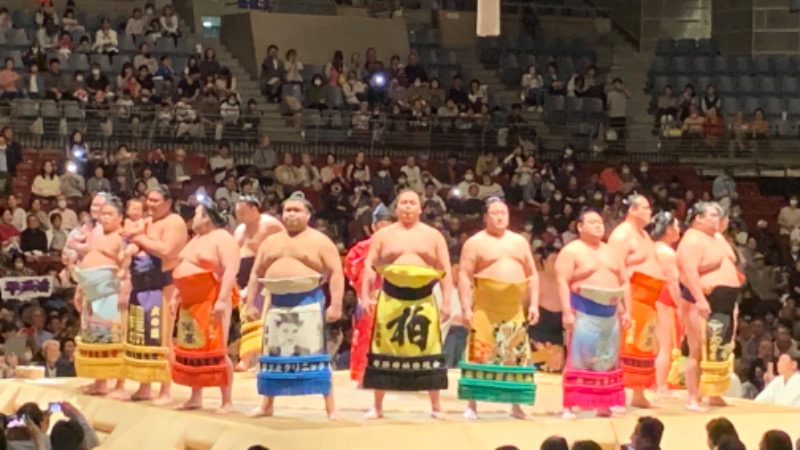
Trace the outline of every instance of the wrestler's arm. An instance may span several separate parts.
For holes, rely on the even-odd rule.
[[[321,234],[318,238],[322,244],[320,250],[324,268],[327,273],[325,274],[329,284],[330,300],[330,308],[334,311],[341,312],[345,285],[342,264],[338,249],[327,237]]]
[[[676,302],[681,298],[679,280],[679,274],[677,264],[677,260],[675,252],[671,249],[662,248],[657,251],[656,256],[659,263],[665,276],[666,286],[671,297]]]
[[[176,259],[188,239],[188,235],[185,224],[181,219],[176,216],[171,216],[163,220],[168,220],[169,222],[165,224],[161,239],[153,239],[142,233],[136,235],[132,237],[132,243],[136,244],[145,251],[154,255],[162,259]]]
[[[630,282],[630,277],[626,269],[625,261],[625,257],[620,257],[619,266],[619,274],[621,286],[623,287],[623,308],[618,310],[618,314],[630,314],[632,307],[632,298]]]
[[[472,307],[472,284],[474,276],[474,271],[477,253],[475,237],[471,237],[463,245],[459,262],[458,281],[457,286],[462,314],[466,311],[470,311]]]
[[[564,314],[572,311],[570,299],[570,288],[569,283],[574,274],[575,264],[574,256],[572,250],[568,244],[557,256],[555,266],[556,279],[558,290],[558,295]]]
[[[219,259],[224,270],[222,274],[221,280],[219,297],[216,299],[216,303],[222,302],[231,303],[231,294],[236,281],[236,276],[238,272],[240,263],[238,248],[235,244],[235,239],[227,233],[226,239],[221,239],[218,243],[218,251]]]
[[[620,256],[622,268],[622,277],[629,281],[632,274],[628,272],[628,268],[626,264],[627,258],[631,251],[631,240],[626,231],[619,226],[613,230],[608,239],[608,244],[616,254]]]
[[[372,236],[367,254],[364,261],[364,269],[362,275],[362,281],[361,292],[365,293],[365,299],[360,299],[365,301],[368,300],[372,301],[372,287],[374,284],[377,275],[374,268],[374,264],[378,261],[379,250],[382,244],[382,237],[384,234],[381,229]]]
[[[450,260],[449,252],[445,238],[439,231],[432,231],[435,241],[436,239],[437,268],[443,271],[444,275],[440,282],[442,293],[442,309],[449,314],[451,303],[453,286],[453,282],[451,270],[452,266]]]
[[[539,278],[537,268],[530,247],[525,239],[520,236],[520,246],[524,246],[525,258],[525,271],[528,276],[529,302],[529,310],[538,311],[539,305]]]
[[[684,278],[687,288],[697,303],[708,303],[701,284],[699,269],[703,254],[703,243],[698,240],[692,233],[686,233],[678,247],[677,256],[678,266]]]
[[[263,236],[271,236],[269,235],[280,233],[285,231],[285,228],[281,222],[271,217],[263,226]]]
[[[267,237],[259,246],[251,272],[248,281],[245,302],[245,306],[254,304],[258,289],[259,281],[264,275],[267,268],[265,258],[266,260],[266,251],[271,240]],[[266,297],[264,301],[268,301]]]
[[[241,248],[244,242],[245,228],[245,224],[241,224],[237,225],[237,226],[234,231],[233,236],[236,241],[237,245]]]

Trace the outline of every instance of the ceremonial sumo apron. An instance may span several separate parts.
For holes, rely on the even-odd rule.
[[[270,305],[264,320],[265,325],[263,351],[259,359],[260,371],[257,376],[258,394],[269,397],[318,394],[327,395],[331,392],[331,379],[330,356],[327,352],[325,330],[325,296],[320,285],[320,275],[282,279],[260,279],[270,298]]]
[[[172,377],[175,383],[195,388],[228,386],[232,381],[228,370],[224,323],[214,318],[214,305],[219,295],[221,284],[213,272],[202,272],[174,279],[175,286],[179,293],[181,301],[178,312],[177,333],[174,343],[175,362],[172,366]],[[233,305],[238,305],[238,289],[234,287],[231,299]]]
[[[710,314],[703,330],[700,388],[701,393],[705,396],[723,396],[729,388],[734,360],[734,314],[736,303],[740,294],[740,287],[716,286],[706,296],[711,309]]]
[[[81,316],[81,334],[76,340],[76,348],[75,363],[77,376],[98,379],[113,379],[122,378],[124,373],[123,354],[123,323],[118,304],[120,283],[117,267],[98,267],[100,268],[79,269],[75,271],[75,276],[83,293],[83,312]]]
[[[585,409],[601,409],[625,405],[625,395],[621,370],[619,366],[620,326],[617,314],[617,306],[623,299],[623,289],[606,289],[581,286],[578,293],[571,293],[571,305],[575,313],[575,328],[568,345],[567,363],[563,375],[563,400],[565,408],[577,407]]]
[[[528,287],[528,279],[513,284],[486,278],[476,277],[473,293],[473,313],[472,328],[467,343],[466,360],[460,364],[461,370],[458,392],[459,399],[521,404],[533,404],[535,400],[534,368],[530,359],[530,349],[527,332],[526,317],[521,304]]]
[[[631,326],[626,330],[620,353],[620,362],[623,373],[623,380],[626,387],[636,389],[646,389],[655,385],[655,360],[657,348],[656,329],[657,323],[656,302],[664,286],[664,281],[635,271],[630,280],[631,297],[632,303],[630,314],[631,318]]]
[[[163,295],[163,288],[172,284],[172,272],[162,272],[161,259],[147,254],[134,255],[131,264],[131,280],[132,290],[128,307],[128,323],[125,346],[125,378],[144,383],[159,382],[169,382],[171,378],[168,357],[169,352],[168,345],[171,336],[167,335],[170,329],[169,323],[170,319],[168,301]]]
[[[384,277],[376,308],[376,314],[363,384],[366,389],[397,391],[418,391],[447,389],[448,381],[445,357],[442,351],[442,343],[437,303],[433,295],[433,288],[444,273],[433,268],[408,265],[389,265],[376,269]]]

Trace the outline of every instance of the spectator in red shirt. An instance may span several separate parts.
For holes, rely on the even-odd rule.
[[[4,246],[9,243],[12,238],[20,236],[20,231],[15,227],[12,224],[13,219],[11,210],[7,208],[2,208],[2,221],[0,221],[0,243]]]
[[[726,129],[723,118],[718,113],[716,107],[710,107],[706,112],[706,117],[703,123],[703,131],[704,141],[708,147],[712,155],[718,155],[721,151],[721,143],[725,133]]]

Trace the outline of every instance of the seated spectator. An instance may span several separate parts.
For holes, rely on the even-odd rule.
[[[46,435],[49,426],[50,416],[49,412],[42,411],[36,403],[24,403],[16,412],[17,416],[25,415],[34,426],[26,428],[16,428],[12,430],[21,430],[25,432],[7,430],[8,448],[12,450],[18,450],[34,448],[59,449],[61,444],[65,445],[74,438],[73,433],[67,433],[62,426],[56,427],[50,437]],[[77,424],[83,430],[83,439],[77,449],[92,449],[99,446],[99,439],[96,433],[87,420],[76,407],[69,403],[63,401],[60,405],[63,414],[68,417],[70,422]],[[54,442],[58,445],[54,446],[50,442]]]
[[[47,92],[44,77],[39,72],[39,65],[35,63],[28,66],[28,73],[25,78],[23,85],[23,92],[25,97],[32,100],[38,100],[43,98]]]
[[[62,216],[57,212],[53,212],[50,217],[51,229],[51,237],[49,245],[49,251],[52,253],[60,254],[65,248],[67,237],[67,231],[64,230],[62,226]]]
[[[698,106],[694,104],[690,104],[688,107],[689,113],[683,120],[683,124],[682,128],[684,137],[692,139],[703,139],[703,130],[705,123],[705,118],[700,113]]]
[[[19,206],[19,201],[15,195],[9,194],[6,199],[6,207],[10,212],[12,217],[11,224],[15,227],[20,231],[24,230],[26,226],[27,213],[24,209]]]
[[[729,436],[723,436],[719,441],[717,445],[713,450],[747,450],[743,443],[737,438]]]
[[[220,73],[222,67],[216,59],[216,55],[213,48],[206,48],[204,52],[203,57],[198,63],[198,68],[200,71],[200,76],[204,79],[210,75],[215,76]]]
[[[139,46],[139,52],[134,56],[132,65],[136,68],[139,68],[144,65],[149,69],[150,73],[155,73],[158,69],[158,63],[151,53],[149,44],[146,42],[142,42]]]
[[[45,92],[44,94],[46,98],[58,101],[69,91],[69,85],[68,76],[60,70],[60,61],[54,58],[49,61],[49,71],[44,74],[43,77]]]
[[[140,89],[147,89],[148,91],[152,91],[155,89],[155,85],[151,71],[147,65],[142,65],[138,67],[138,72],[136,78],[136,83]]]
[[[84,177],[78,172],[78,167],[72,162],[66,164],[64,172],[60,177],[61,189],[62,193],[67,197],[65,198],[79,199],[85,196],[86,184]]]
[[[219,74],[215,78],[214,87],[219,97],[223,97],[232,95],[236,96],[238,102],[237,85],[237,80],[232,74],[229,68],[225,67],[222,67]]]
[[[698,107],[698,101],[695,94],[694,86],[691,84],[687,84],[684,88],[682,93],[677,102],[678,113],[678,120],[682,122],[688,117],[691,112],[690,107],[693,106]]]
[[[224,143],[219,145],[216,155],[210,159],[209,164],[215,183],[221,183],[230,172],[235,170],[235,165],[233,157],[230,154],[230,147]]]
[[[179,28],[179,19],[173,12],[173,8],[169,5],[163,6],[161,18],[160,16],[159,21],[162,34],[164,36],[173,38],[174,43],[177,47],[177,41],[181,36],[181,32]]]
[[[526,73],[522,77],[521,83],[522,91],[520,96],[523,101],[529,108],[529,110],[534,110],[538,112],[542,112],[544,103],[544,84],[542,76],[539,75],[535,65],[530,65]]]
[[[26,253],[36,252],[47,253],[47,235],[39,225],[39,219],[34,215],[28,215],[28,226],[22,233],[20,236],[20,250]]]
[[[305,106],[310,109],[317,109],[321,111],[327,109],[326,90],[327,86],[325,86],[321,75],[317,74],[313,75],[311,84],[307,89],[304,96],[305,102]]]
[[[169,183],[178,183],[190,180],[191,178],[189,170],[185,163],[186,157],[186,151],[181,148],[177,148],[174,154],[174,160],[169,162],[166,171],[166,181]]]
[[[42,171],[34,179],[31,187],[31,191],[33,195],[40,198],[44,198],[54,200],[58,195],[62,194],[60,179],[56,175],[54,165],[52,161],[45,161],[42,166]]]
[[[768,122],[764,119],[764,112],[762,108],[756,108],[753,113],[753,118],[749,125],[748,129],[752,134],[753,141],[766,139],[769,130],[769,126]]]
[[[68,231],[70,231],[78,226],[78,220],[76,212],[68,207],[67,198],[64,194],[57,196],[56,201],[56,207],[50,213],[51,218],[54,214],[58,214],[61,216],[63,228]]]
[[[21,84],[22,78],[14,69],[14,59],[9,57],[4,59],[4,65],[3,70],[0,70],[0,99],[12,100],[21,96]]]
[[[286,153],[283,158],[283,163],[275,168],[275,184],[278,191],[279,195],[285,197],[297,190],[301,188],[304,180],[298,167],[294,165],[292,156],[290,153]]]
[[[479,187],[480,191],[480,198],[483,200],[489,197],[496,196],[500,197],[504,197],[503,188],[497,183],[493,181],[490,175],[484,174],[482,177],[482,183]]]
[[[138,8],[134,8],[131,17],[127,20],[125,28],[125,34],[129,36],[134,38],[144,34],[145,22],[144,18],[142,16],[142,11]]]
[[[728,436],[738,440],[739,438],[738,433],[731,421],[723,417],[713,419],[706,424],[707,438],[707,442],[709,450],[714,450],[723,436]]]
[[[241,106],[236,95],[234,94],[228,94],[226,101],[220,104],[220,115],[224,124],[227,125],[237,125],[241,114]]]
[[[91,96],[95,95],[98,90],[104,93],[109,91],[110,86],[110,82],[106,76],[102,74],[99,65],[95,63],[93,63],[90,70],[90,74],[85,83],[87,91]]]
[[[8,9],[4,7],[0,7],[0,33],[7,33],[10,29],[14,28],[13,20],[10,13]]]
[[[81,25],[75,16],[75,11],[71,8],[67,8],[64,13],[62,19],[62,29],[67,32],[71,33],[75,32],[79,33],[83,33],[85,31],[85,27]]]
[[[307,188],[312,188],[317,191],[321,190],[323,186],[321,175],[319,170],[313,163],[311,156],[307,153],[303,153],[301,156],[301,165],[299,169],[303,182],[303,186]]]
[[[189,101],[195,101],[198,97],[200,95],[201,87],[199,80],[199,69],[193,68],[185,74],[177,86],[177,94],[179,95],[186,96]]]
[[[92,52],[92,45],[89,40],[89,36],[84,35],[79,38],[79,42],[75,49],[76,53],[84,54],[88,54]]]
[[[343,95],[347,104],[352,107],[356,107],[366,100],[367,96],[367,86],[360,80],[359,80],[355,71],[350,71],[347,75],[347,81],[342,85]]]
[[[225,198],[229,204],[236,204],[240,197],[237,187],[236,178],[235,174],[228,174],[223,181],[223,185],[216,190],[214,196],[215,200],[218,201]]]
[[[369,111],[369,105],[366,101],[360,104],[359,110],[352,116],[352,124],[353,136],[361,136],[370,135],[369,131],[371,119]]]
[[[153,18],[148,21],[146,26],[144,30],[144,34],[147,39],[154,43],[163,35],[163,31],[160,22],[159,18]]]
[[[110,192],[111,190],[110,182],[104,175],[104,169],[102,165],[98,165],[93,172],[93,176],[87,182],[87,192],[92,196],[97,193],[102,192]]]
[[[581,440],[573,443],[571,450],[602,450],[602,448],[599,444],[594,441],[590,440]]]
[[[42,209],[42,200],[34,197],[31,201],[30,208],[28,215],[35,215],[38,219],[40,227],[44,230],[49,230],[50,226],[49,217],[47,213]]]
[[[162,79],[168,77],[173,78],[177,75],[172,65],[172,59],[167,55],[162,55],[160,59],[160,63],[155,73],[154,78],[158,78]]]
[[[637,450],[659,450],[662,437],[664,430],[664,424],[656,418],[652,417],[639,417],[636,427],[631,438],[632,442],[631,446]]]
[[[266,56],[261,65],[260,81],[262,94],[266,96],[268,101],[276,103],[280,101],[280,87],[282,82],[285,78],[285,68],[284,64],[278,57],[278,47],[271,44],[268,47]]]
[[[12,224],[12,219],[13,221],[11,210],[7,208],[2,208],[2,219],[0,222],[0,245],[2,245],[2,250],[7,251],[10,245],[18,241],[20,234],[20,230]]]
[[[560,77],[557,65],[553,62],[549,62],[546,67],[546,73],[542,75],[544,89],[551,95],[566,95],[566,83]]]
[[[798,372],[798,365],[800,362],[800,358],[790,356],[789,354],[782,354],[778,359],[776,366],[778,376],[773,379],[755,399],[756,402],[787,406],[800,406],[800,375]]]
[[[678,116],[677,100],[673,93],[672,86],[668,84],[664,86],[660,95],[657,101],[657,108],[655,116],[655,129],[659,128],[667,122],[673,122]]]
[[[551,436],[541,443],[540,450],[569,450],[568,442],[564,437],[558,436]]]
[[[703,126],[703,133],[705,142],[713,156],[719,156],[721,153],[722,140],[725,133],[725,126],[723,118],[718,113],[718,109],[715,107],[710,107],[706,112],[706,117]]]
[[[36,43],[41,50],[46,52],[50,50],[56,50],[58,47],[58,42],[60,37],[58,26],[53,21],[48,19],[40,29],[36,33]]]
[[[444,215],[447,211],[447,207],[445,201],[438,195],[435,183],[430,181],[425,184],[424,191],[422,195],[422,203],[423,207],[428,208],[428,202],[432,203],[435,207],[435,216],[439,216]]]
[[[96,32],[94,43],[91,49],[95,52],[109,55],[109,61],[116,54],[119,52],[119,45],[117,33],[111,26],[109,19],[102,19],[101,29]]]
[[[7,271],[6,276],[13,277],[29,277],[36,276],[35,270],[27,267],[25,257],[21,252],[15,252],[11,258],[10,266],[10,270]],[[44,332],[41,337],[43,343],[43,341],[52,337],[50,333]],[[27,360],[30,361],[30,357],[28,357]],[[31,317],[35,314],[31,313]],[[36,339],[40,339],[38,335]]]
[[[790,437],[786,432],[779,430],[768,430],[763,436],[759,448],[761,450],[793,450],[792,442]]]
[[[295,49],[291,49],[286,52],[285,73],[284,81],[288,83],[297,84],[303,84],[302,72],[305,66],[297,58],[297,52]]]
[[[710,109],[714,107],[717,111],[721,111],[722,107],[722,103],[721,98],[719,98],[716,92],[714,84],[708,84],[705,89],[703,96],[700,102],[700,108],[703,113],[707,114]]]
[[[468,94],[463,85],[463,78],[459,75],[455,75],[452,79],[450,90],[449,88],[447,99],[452,100],[455,105],[460,109],[466,108],[468,101]]]

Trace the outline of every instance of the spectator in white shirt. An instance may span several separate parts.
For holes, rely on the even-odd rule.
[[[800,363],[800,358],[793,358],[787,354],[782,354],[778,360],[776,366],[778,376],[770,382],[764,389],[754,400],[757,402],[785,406],[789,406],[800,407],[800,374],[798,374],[798,366]]]
[[[78,226],[78,218],[76,212],[68,207],[67,200],[64,195],[59,195],[57,198],[57,207],[50,212],[50,221],[52,224],[52,216],[58,213],[61,217],[62,228],[65,230],[70,231]]]
[[[482,200],[494,196],[504,197],[504,192],[501,186],[497,183],[492,180],[491,176],[485,173],[482,177],[482,183],[479,187],[479,196]]]
[[[230,150],[227,144],[221,144],[219,147],[216,155],[210,159],[209,163],[215,183],[221,183],[225,178],[228,172],[234,169],[235,167],[233,158],[229,154]]]
[[[284,64],[285,72],[284,78],[287,83],[301,84],[303,83],[302,70],[304,69],[304,65],[297,58],[297,51],[294,49],[289,49],[286,54],[286,60]]]
[[[421,171],[420,167],[416,165],[416,161],[414,156],[408,156],[407,160],[405,165],[400,168],[401,172],[406,175],[406,181],[409,188],[418,192],[422,192],[424,188],[422,182]]]
[[[92,47],[92,51],[104,54],[108,54],[110,58],[115,54],[119,52],[119,46],[117,32],[111,28],[110,20],[106,19],[103,19],[101,29],[96,32],[95,41]]]
[[[236,182],[236,178],[234,174],[230,174],[225,177],[223,182],[223,186],[217,189],[215,192],[214,198],[218,203],[220,199],[226,199],[229,204],[235,204],[238,202],[240,195],[237,189]]]
[[[26,224],[27,214],[25,210],[19,206],[19,201],[15,195],[9,194],[6,201],[7,208],[12,214],[12,219],[11,224],[21,232],[26,228]]]
[[[126,35],[133,37],[143,34],[145,25],[145,21],[142,15],[141,9],[135,8],[132,13],[132,16],[127,20],[125,31]]]
[[[85,31],[85,27],[80,24],[76,18],[74,10],[71,8],[67,8],[64,13],[62,20],[63,26],[63,30],[71,33],[76,32],[82,33]]]
[[[177,46],[177,40],[181,37],[181,33],[179,29],[179,18],[174,14],[171,5],[166,5],[162,11],[162,15],[159,20],[163,36],[172,37],[176,46]]]
[[[133,67],[138,70],[142,65],[146,66],[151,74],[155,74],[158,69],[158,63],[151,53],[149,45],[147,42],[142,42],[139,46],[139,53],[133,57]]]
[[[241,114],[241,106],[236,95],[234,94],[229,94],[225,102],[220,103],[220,115],[225,125],[237,125]]]
[[[446,213],[447,209],[445,201],[438,194],[436,189],[436,185],[432,182],[428,182],[425,186],[424,192],[422,196],[422,205],[429,201],[433,202],[438,205],[441,209],[442,213]]]
[[[362,81],[358,79],[355,71],[350,71],[347,75],[347,81],[342,86],[343,94],[348,105],[355,107],[359,106],[366,98],[366,85]]]

